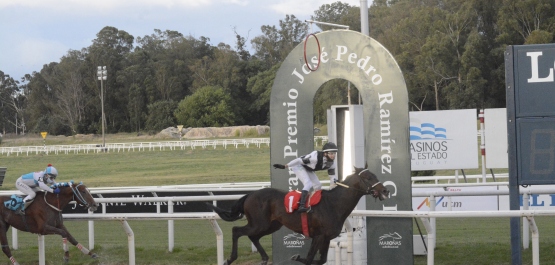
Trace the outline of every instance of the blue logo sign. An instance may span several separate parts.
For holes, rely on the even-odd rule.
[[[447,129],[440,127],[436,127],[436,125],[432,123],[422,123],[418,125],[410,125],[410,141],[417,140],[447,140]]]

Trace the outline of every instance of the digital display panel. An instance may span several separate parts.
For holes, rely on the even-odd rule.
[[[517,141],[518,148],[517,159],[519,166],[519,175],[520,184],[526,185],[535,184],[555,184],[555,118],[522,118],[516,120],[518,138]]]
[[[520,210],[520,199],[519,185],[542,185],[555,183],[555,80],[555,44],[540,44],[536,45],[524,45],[508,46],[505,53],[505,69],[507,120],[508,151],[509,159],[509,182],[510,210]],[[512,217],[510,222],[511,234],[512,264],[522,264],[520,229],[521,231],[520,218]]]
[[[506,55],[507,112],[509,153],[509,174],[511,179],[516,179],[519,185],[544,184],[555,184],[555,44],[541,44],[539,45],[520,45],[508,47]]]

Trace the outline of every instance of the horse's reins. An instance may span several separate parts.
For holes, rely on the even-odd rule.
[[[63,211],[62,210],[54,206],[49,203],[48,202],[46,198],[47,192],[44,192],[44,200],[47,205],[55,210],[59,212]],[[58,202],[59,204],[59,199]]]
[[[377,185],[381,183],[382,182],[378,182],[374,184],[369,188],[365,190],[360,189],[356,189],[362,191],[363,191],[368,194],[370,194],[370,193]],[[349,188],[349,186],[340,182],[336,182],[337,185],[347,188]],[[368,169],[365,169],[361,171],[357,174],[360,176],[364,171],[368,171]],[[366,183],[364,180],[362,181]]]
[[[89,205],[84,198],[78,191],[77,188],[83,183],[81,183],[76,186],[74,186],[71,184],[69,184],[69,186],[72,190],[73,194],[73,200],[76,201],[75,199],[77,196],[77,198],[81,204],[87,207],[89,207]],[[63,211],[60,208],[59,210],[59,205],[56,207],[50,204],[46,199],[47,192],[45,192],[44,195],[44,200],[46,204],[55,210],[59,212]],[[59,204],[59,199],[58,202]]]

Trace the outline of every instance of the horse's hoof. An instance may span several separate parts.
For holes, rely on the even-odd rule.
[[[300,255],[298,254],[294,255],[290,258],[290,259],[294,261],[298,261],[300,257]]]
[[[267,265],[267,261],[263,261],[259,264],[262,265]]]
[[[65,257],[64,255],[63,261],[64,259],[64,263],[68,263],[69,261],[69,257]]]
[[[92,253],[91,256],[91,258],[96,259],[100,257],[96,254],[96,253]]]

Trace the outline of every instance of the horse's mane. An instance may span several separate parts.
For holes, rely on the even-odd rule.
[[[345,177],[345,178],[342,182],[349,184],[351,183],[351,180],[355,175],[360,174],[361,171],[365,169],[361,168],[354,167],[354,168],[353,172],[349,175]]]
[[[76,185],[74,181],[72,180],[71,180],[67,182],[59,182],[50,186],[53,189],[60,188],[75,187],[78,185],[83,185],[83,182],[78,182],[80,183]],[[35,193],[38,195],[44,196],[44,194],[46,194],[50,193],[43,190],[41,190]]]
[[[72,180],[71,180],[67,182],[61,182],[57,183],[54,185],[52,186],[59,187],[67,187],[74,186],[76,185],[74,181]],[[78,183],[80,184],[76,184],[79,185],[83,185],[83,182]]]

